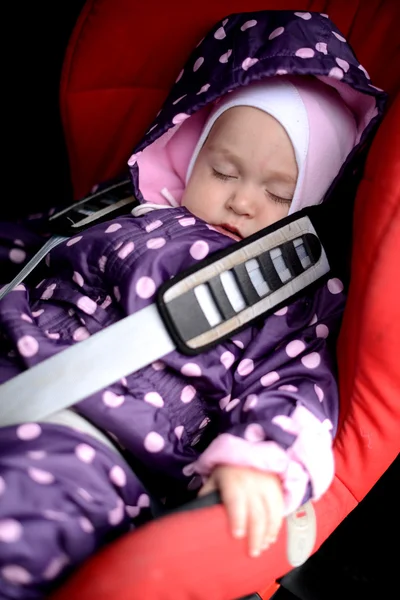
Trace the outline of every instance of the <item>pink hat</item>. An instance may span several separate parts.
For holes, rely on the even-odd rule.
[[[289,215],[307,206],[319,204],[356,142],[357,130],[356,123],[353,115],[336,90],[315,78],[300,76],[276,77],[257,82],[226,95],[215,106],[208,118],[191,157],[187,170],[186,183],[190,178],[196,159],[216,120],[228,109],[238,106],[250,106],[263,110],[275,118],[285,129],[293,145],[298,169],[297,183]]]
[[[170,130],[141,153],[130,158],[129,165],[137,162],[139,169],[139,187],[147,203],[151,203],[176,206],[180,204],[183,193],[198,155],[213,125],[221,114],[230,108],[241,105],[256,107],[272,115],[285,129],[294,147],[298,170],[298,179],[289,214],[311,205],[319,204],[359,138],[356,122],[352,112],[336,89],[311,76],[279,76],[253,83],[225,95],[213,105],[206,106],[175,128]]]

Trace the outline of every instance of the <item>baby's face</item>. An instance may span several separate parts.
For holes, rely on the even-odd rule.
[[[195,215],[209,223],[244,238],[287,216],[295,190],[298,172],[293,146],[285,130],[279,122],[267,113],[253,107],[239,106],[227,110],[216,121],[198,156],[182,199],[182,204]]]

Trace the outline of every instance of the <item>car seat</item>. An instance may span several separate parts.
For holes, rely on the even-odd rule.
[[[61,111],[75,199],[87,194],[93,185],[119,175],[124,169],[132,148],[145,131],[164,100],[182,64],[194,46],[216,21],[233,12],[273,9],[309,10],[327,13],[346,36],[374,82],[389,93],[389,108],[370,150],[355,204],[350,290],[338,346],[338,356],[341,405],[339,429],[335,443],[336,475],[330,490],[314,506],[317,522],[317,537],[313,553],[364,497],[393,461],[399,452],[400,392],[400,373],[398,359],[400,334],[399,283],[397,257],[400,253],[400,57],[397,34],[400,11],[397,0],[345,0],[320,1],[226,0],[195,5],[177,0],[144,2],[129,0],[87,0],[75,27],[65,57],[60,94]],[[277,580],[291,569],[286,550],[286,526],[276,544],[256,562],[246,556],[245,544],[233,543],[229,535],[222,505],[215,505],[179,512],[156,520],[114,542],[85,563],[54,596],[54,600],[168,599],[229,600],[258,591],[261,597],[268,598]]]

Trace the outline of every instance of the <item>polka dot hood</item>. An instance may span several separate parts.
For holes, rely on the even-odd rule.
[[[184,68],[180,72],[170,94],[155,121],[128,161],[137,197],[143,203],[178,206],[196,158],[213,124],[224,111],[233,106],[244,105],[256,107],[272,115],[283,125],[294,147],[299,174],[291,213],[309,205],[319,204],[332,192],[346,162],[359,151],[382,111],[386,95],[371,84],[368,73],[357,60],[345,39],[326,15],[308,12],[263,11],[229,16],[217,24],[195,49]],[[144,210],[139,208],[134,214],[141,214]]]

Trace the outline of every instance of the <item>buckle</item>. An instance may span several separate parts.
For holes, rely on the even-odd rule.
[[[64,209],[52,215],[49,219],[49,224],[53,233],[69,237],[97,223],[103,222],[124,214],[128,214],[137,201],[133,194],[132,186],[130,180],[126,179],[87,196]]]
[[[158,291],[157,300],[158,309],[168,330],[178,350],[184,354],[193,355],[205,351],[248,326],[259,318],[264,318],[284,305],[288,298],[292,300],[329,273],[330,267],[325,251],[309,217],[296,215],[285,218],[285,224],[275,224],[220,252],[162,285]]]

